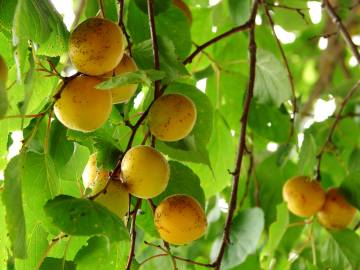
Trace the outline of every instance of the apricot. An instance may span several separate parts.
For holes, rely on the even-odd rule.
[[[122,58],[124,53],[125,44],[123,32],[118,25],[108,20],[100,18],[91,18],[78,25],[70,35],[69,49],[69,53],[71,61],[78,71],[88,75],[101,75],[111,71],[118,65]]]
[[[100,194],[95,200],[97,202],[104,206],[114,213],[120,218],[123,218],[128,211],[129,203],[129,194],[121,182],[112,180],[107,187],[105,192]]]
[[[332,187],[326,194],[325,204],[322,209],[318,212],[317,217],[320,223],[325,227],[329,229],[342,229],[347,227],[352,221],[356,213],[356,209],[351,205],[347,201],[341,194],[338,189]]]
[[[284,201],[287,202],[288,209],[293,213],[298,216],[303,217],[309,217],[313,215],[321,209],[324,204],[325,200],[325,192],[318,181],[311,181],[309,177],[302,176],[298,176],[287,180],[283,187],[282,193]]]
[[[0,54],[0,80],[4,82],[5,83],[6,83],[8,75],[8,69],[5,61]]]
[[[196,107],[192,100],[185,96],[180,94],[168,94],[162,96],[155,101],[151,107],[148,115],[150,131],[157,139],[164,141],[176,141],[185,138],[192,130],[195,124],[197,115]]]
[[[130,85],[126,85],[111,89],[113,104],[117,104],[119,103],[126,102],[134,95],[138,85],[136,84],[128,84]],[[132,58],[126,54],[125,53],[121,61],[115,69],[111,73],[107,73],[104,77],[106,78],[110,78],[112,76],[116,76],[129,72],[133,72],[138,70],[136,64]]]
[[[86,165],[82,175],[84,187],[87,188],[91,189],[91,195],[94,195],[98,193],[104,189],[108,181],[109,175],[109,171],[104,169],[98,168],[97,163],[96,153],[95,153],[91,155],[90,156],[88,162]]]
[[[173,4],[177,7],[182,10],[184,14],[188,19],[190,24],[192,23],[192,14],[188,6],[181,0],[173,0]]]
[[[168,162],[162,154],[150,146],[144,146],[143,145],[134,147],[127,151],[121,162],[121,178],[128,192],[137,197],[142,198],[151,198],[156,196],[166,189],[169,179],[170,171]]]
[[[206,230],[207,226],[207,222],[205,213],[198,202],[193,198],[187,195],[174,195],[169,197],[168,197],[157,206],[154,217],[154,223],[162,239],[172,244],[181,245],[189,243],[200,238]]]
[[[59,99],[55,102],[54,111],[56,116],[62,124],[71,129],[86,132],[94,131],[105,123],[111,113],[112,105],[112,99],[110,91],[102,91],[95,88],[95,86],[103,81],[99,78],[86,76],[79,76],[67,83],[62,91]]]

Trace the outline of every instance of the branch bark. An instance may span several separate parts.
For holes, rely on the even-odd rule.
[[[253,5],[251,18],[250,18],[249,41],[250,67],[249,74],[250,72],[246,97],[241,120],[241,130],[239,140],[239,144],[235,167],[233,175],[233,182],[231,195],[229,205],[229,210],[224,229],[224,233],[223,238],[218,256],[215,262],[215,269],[218,270],[220,269],[221,263],[227,246],[230,242],[230,237],[232,221],[236,209],[237,203],[237,197],[239,181],[240,172],[242,164],[243,157],[245,153],[246,147],[246,133],[248,118],[249,113],[254,91],[256,68],[256,50],[257,52],[255,37],[255,18],[257,13],[258,7],[258,0],[255,0]]]

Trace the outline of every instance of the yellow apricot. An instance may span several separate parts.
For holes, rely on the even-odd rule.
[[[96,153],[95,153],[91,155],[90,156],[82,175],[84,187],[87,188],[91,189],[91,195],[95,195],[96,194],[104,189],[108,181],[109,175],[109,171],[107,170],[98,168],[97,165]]]
[[[125,43],[122,31],[118,25],[108,20],[99,18],[90,18],[76,27],[70,36],[69,53],[71,61],[76,68],[81,72],[88,75],[101,75],[111,71],[119,64],[123,56]]]
[[[5,61],[0,54],[0,80],[4,82],[5,83],[6,83],[8,75],[8,69]]]
[[[127,151],[121,162],[121,178],[129,193],[140,198],[151,198],[156,196],[165,190],[169,181],[170,169],[167,161],[163,155],[152,147],[143,145],[134,147]]]
[[[105,193],[100,194],[98,197],[96,197],[95,201],[101,204],[117,215],[119,218],[123,218],[128,211],[129,203],[129,194],[126,190],[123,184],[119,181],[117,181],[111,180],[111,181],[106,189]]]
[[[102,126],[106,121],[111,113],[112,105],[112,99],[110,91],[104,91],[96,89],[95,86],[103,81],[99,78],[87,76],[79,76],[67,83],[62,92],[60,97],[56,102],[54,108],[55,115],[59,120],[62,123],[68,128],[80,131],[87,132],[93,131]]]
[[[192,197],[185,195],[174,195],[169,197],[168,197],[157,206],[154,217],[154,223],[162,239],[172,244],[181,245],[189,243],[200,238],[206,230],[207,226],[207,222],[205,214],[199,203]]]
[[[325,200],[325,192],[318,181],[311,181],[309,177],[302,176],[298,176],[287,180],[283,187],[282,193],[284,201],[287,202],[288,209],[293,213],[298,216],[305,217],[309,217],[313,215],[321,209],[324,204]]]
[[[110,90],[112,94],[113,104],[119,104],[117,103],[127,102],[134,94],[136,90],[138,85],[136,84],[128,84],[130,85],[126,85],[111,89]],[[110,78],[112,76],[116,76],[129,72],[133,72],[138,70],[136,64],[132,58],[126,54],[125,53],[121,61],[115,69],[111,73],[107,73],[104,77],[106,78]]]
[[[331,229],[342,229],[347,227],[352,221],[356,213],[356,209],[346,201],[346,200],[341,194],[338,189],[332,187],[326,194],[325,204],[322,209],[318,212],[317,217],[320,223],[325,227]]]
[[[182,10],[184,14],[188,19],[191,25],[192,21],[192,14],[188,6],[181,0],[173,0],[173,4],[177,7]]]
[[[180,94],[168,94],[162,96],[156,100],[150,109],[148,117],[149,119],[149,125],[151,133],[158,139],[164,141],[176,141],[185,138],[192,130],[195,124],[197,115],[196,107],[192,100],[185,96]]]

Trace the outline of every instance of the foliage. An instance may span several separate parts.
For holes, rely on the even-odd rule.
[[[260,269],[342,269],[360,269],[360,215],[344,230],[328,231],[317,222],[316,216],[304,220],[291,214],[282,200],[282,186],[289,177],[303,175],[320,180],[324,189],[339,187],[343,195],[356,209],[360,208],[360,129],[358,80],[360,73],[356,52],[343,39],[344,32],[359,40],[360,8],[358,1],[324,0],[324,8],[320,22],[313,21],[313,6],[320,6],[320,1],[183,0],[192,12],[192,23],[184,13],[169,0],[131,0],[73,1],[76,24],[101,12],[106,18],[124,26],[130,42],[127,47],[140,70],[111,78],[96,86],[102,91],[129,84],[139,84],[136,94],[128,103],[113,105],[112,112],[105,124],[94,132],[82,133],[64,127],[53,114],[53,105],[64,85],[74,77],[68,55],[69,35],[76,25],[66,26],[57,10],[50,0],[0,0],[0,54],[8,65],[8,82],[0,81],[0,269],[32,270],[37,269],[130,269],[128,261],[133,246],[132,269],[170,269],[175,262],[178,269]],[[117,165],[130,145],[152,144],[148,131],[147,112],[159,90],[169,93],[179,93],[191,98],[197,109],[196,124],[189,136],[177,142],[156,142],[155,147],[169,159],[170,179],[166,190],[149,202],[132,197],[129,216],[122,220],[105,207],[90,199],[82,184],[81,176],[90,154],[97,151],[99,166],[119,173]],[[164,245],[154,225],[153,208],[168,196],[181,193],[194,197],[206,211],[208,225],[206,233],[201,239],[184,246]],[[155,46],[149,21],[147,2],[154,2],[157,42]],[[327,101],[336,104],[336,109],[319,119],[315,107]],[[335,12],[346,28],[339,30],[331,21],[331,11]],[[286,30],[295,40],[283,40],[282,33]],[[160,69],[154,64],[154,51],[158,52]],[[239,183],[237,193],[233,193],[234,183]],[[252,2],[258,3],[255,16]],[[131,224],[139,208],[135,226]],[[226,249],[218,260],[222,245]],[[255,37],[254,43],[250,42],[253,29]],[[251,61],[252,56],[256,57],[255,67]],[[329,104],[319,110],[328,110]],[[328,1],[334,6],[330,11]]]

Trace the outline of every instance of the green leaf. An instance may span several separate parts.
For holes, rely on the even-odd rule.
[[[236,25],[240,25],[244,23],[248,20],[250,16],[251,10],[250,8],[251,4],[249,0],[228,0],[228,2],[230,13],[234,22]]]
[[[256,73],[256,78],[255,82],[254,95],[258,103],[263,104],[272,104],[279,107],[281,103],[290,99],[291,95],[291,87],[287,72],[283,65],[279,62],[273,54],[264,50],[258,50],[257,54]]]
[[[255,253],[259,240],[264,228],[264,215],[263,211],[259,208],[251,208],[246,210],[239,213],[234,219],[232,223],[232,228],[230,236],[231,245],[226,249],[222,263],[222,269],[226,270],[241,264],[243,262],[244,262],[249,255]]]
[[[140,70],[133,72],[128,72],[121,75],[112,77],[109,79],[101,83],[96,86],[97,89],[106,90],[130,84],[135,84],[140,83],[149,86],[151,85],[153,81],[164,79],[165,75],[164,71],[154,70],[149,69],[151,70]]]
[[[0,30],[5,32],[6,31],[7,36],[11,38],[11,33],[13,25],[13,20],[18,0],[11,1],[5,0],[0,0]]]
[[[55,270],[75,270],[76,268],[76,266],[74,262],[68,261],[61,259],[58,258],[46,257],[39,270],[50,270],[48,269]]]
[[[158,196],[156,198],[155,202],[159,202],[171,195],[178,194],[184,194],[189,195],[193,197],[201,204],[204,209],[205,207],[205,199],[204,192],[200,185],[200,180],[198,176],[189,168],[178,162],[172,161],[169,162],[170,168],[170,178],[169,183],[165,191]]]
[[[153,8],[155,15],[157,15],[161,13],[166,11],[170,6],[172,4],[171,0],[157,0],[153,1]],[[135,0],[136,5],[146,14],[148,13],[147,2],[147,0]]]
[[[346,177],[341,185],[341,190],[345,196],[356,208],[360,209],[360,181],[359,183],[360,176],[360,172],[355,172]]]
[[[6,114],[9,104],[8,105],[8,100],[5,86],[4,81],[3,83],[0,79],[0,119],[4,117]]]
[[[21,258],[26,258],[25,224],[25,220],[23,207],[22,192],[22,183],[21,172],[23,164],[22,156],[17,156],[12,159],[8,165],[5,171],[5,176],[4,191],[2,197],[6,212],[6,222],[10,240],[11,242],[11,247],[14,257]]]
[[[64,232],[71,235],[87,236],[96,235],[102,235],[107,237],[109,241],[114,242],[128,239],[129,237],[128,233],[122,221],[118,217],[103,206],[93,201],[86,199],[79,199],[65,195],[61,195],[47,202],[44,208],[47,215],[51,218],[54,225],[55,225]]]
[[[286,203],[282,203],[277,206],[277,217],[275,222],[271,224],[269,231],[269,238],[263,250],[263,255],[266,259],[266,268],[270,268],[271,262],[271,260],[275,253],[281,240],[285,233],[287,229],[287,227],[289,223],[289,214]]]
[[[355,172],[360,171],[360,150],[359,148],[355,148],[352,152],[349,158],[348,167],[350,173],[354,173]]]
[[[315,140],[313,136],[310,132],[305,132],[305,135],[303,143],[300,151],[298,164],[299,170],[299,175],[306,175],[310,176],[313,174],[316,163],[316,158],[317,152],[316,144]]]
[[[109,243],[108,239],[101,237],[96,236],[89,239],[87,246],[83,247],[77,254],[75,258],[76,265],[77,265],[76,269],[81,270],[122,270],[126,268],[127,259],[128,255],[128,251],[130,246],[128,241],[124,241],[112,243]]]

